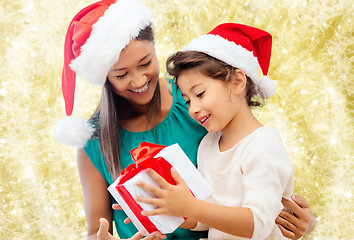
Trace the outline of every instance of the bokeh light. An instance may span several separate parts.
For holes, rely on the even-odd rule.
[[[261,0],[142,0],[153,9],[155,20],[154,30],[161,71],[161,76],[165,76],[165,59],[193,38],[210,31],[215,25],[224,22],[235,22],[252,25],[264,29],[273,35],[273,50],[269,74],[278,83],[276,95],[269,100],[264,108],[254,112],[265,125],[277,128],[281,133],[295,169],[295,192],[306,199],[317,217],[317,228],[303,239],[353,239],[353,208],[353,150],[354,108],[353,104],[354,8],[351,0],[281,0],[275,1]],[[86,229],[82,193],[76,166],[76,152],[74,148],[57,143],[51,135],[57,121],[65,116],[64,105],[61,93],[60,82],[63,59],[63,46],[66,29],[71,19],[80,9],[93,1],[51,0],[1,0],[0,5],[0,99],[1,103],[0,126],[0,223],[0,239],[85,239]],[[78,78],[73,115],[88,118],[95,108],[100,94],[100,89]]]

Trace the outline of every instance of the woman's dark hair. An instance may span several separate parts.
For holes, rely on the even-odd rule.
[[[98,118],[99,125],[98,128],[98,134],[99,144],[102,155],[110,173],[114,180],[118,177],[121,171],[120,156],[120,128],[122,117],[122,109],[130,106],[129,102],[124,98],[114,93],[114,92],[110,83],[107,79],[103,88],[101,99],[97,109],[93,115],[92,115],[90,120],[93,121]],[[148,121],[152,123],[156,122],[155,116],[159,116],[161,109],[161,101],[159,84],[157,84],[151,103],[148,115]],[[154,42],[153,32],[151,26],[148,26],[141,30],[135,40],[144,41],[149,41]]]
[[[233,67],[228,64],[209,55],[201,52],[195,51],[181,51],[174,54],[167,59],[166,66],[167,71],[170,75],[174,77],[175,83],[177,83],[178,78],[182,72],[192,69],[196,69],[201,73],[206,76],[223,81],[230,81],[237,68]],[[264,105],[263,94],[256,89],[255,85],[251,79],[246,75],[247,80],[246,89],[246,101],[249,106],[259,106]]]

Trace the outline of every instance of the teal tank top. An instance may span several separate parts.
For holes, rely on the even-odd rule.
[[[175,143],[179,144],[194,165],[197,163],[197,150],[200,142],[207,132],[202,126],[189,116],[188,111],[188,107],[182,97],[180,92],[170,80],[172,87],[171,91],[173,98],[173,102],[170,111],[163,121],[154,128],[150,130],[141,132],[132,132],[121,128],[121,135],[120,139],[121,153],[120,157],[122,169],[125,169],[128,165],[134,163],[129,152],[138,146],[143,141],[167,146]],[[100,151],[98,138],[96,137],[88,142],[84,148],[85,151],[92,162],[102,175],[109,185],[113,183],[114,180],[110,174]],[[119,237],[124,239],[130,237],[138,231],[132,223],[126,224],[122,221],[127,217],[123,211],[117,210],[113,210],[113,217]],[[178,239],[191,240],[207,237],[207,232],[197,232],[179,228],[174,232],[167,235],[167,239],[176,240]],[[116,202],[112,197],[112,203]]]

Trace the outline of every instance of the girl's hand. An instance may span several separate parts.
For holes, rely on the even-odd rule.
[[[286,237],[293,239],[298,239],[304,235],[309,233],[314,230],[316,224],[316,220],[307,202],[300,196],[296,195],[292,195],[291,197],[294,202],[284,199],[282,199],[282,203],[294,213],[292,214],[283,210],[282,210],[276,220],[276,222],[282,233]]]
[[[97,240],[118,240],[112,236],[109,232],[109,224],[107,220],[103,218],[101,218],[100,221],[100,228],[98,232],[97,233]],[[155,232],[151,234],[144,238],[142,237],[146,234],[145,233],[144,231],[139,231],[132,237],[126,240],[138,240],[143,238],[145,240],[159,240],[167,238],[165,237],[166,236],[158,232]]]
[[[147,191],[156,196],[156,198],[138,197],[135,199],[140,202],[156,206],[157,209],[150,211],[143,211],[142,214],[147,216],[160,215],[162,214],[171,216],[182,217],[186,216],[186,212],[188,211],[188,206],[190,206],[190,202],[195,199],[191,193],[187,185],[182,178],[177,172],[174,168],[171,168],[171,174],[177,185],[173,185],[169,183],[152,169],[148,169],[147,172],[152,179],[156,181],[161,188],[159,188],[141,181],[139,181],[135,184]]]

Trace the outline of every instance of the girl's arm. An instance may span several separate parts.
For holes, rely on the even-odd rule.
[[[252,237],[254,226],[253,215],[250,209],[239,207],[228,207],[210,203],[195,198],[191,193],[187,185],[175,170],[172,167],[171,173],[176,182],[175,186],[168,183],[159,175],[154,171],[150,169],[147,171],[152,178],[162,187],[158,188],[143,182],[137,182],[138,186],[154,194],[157,198],[153,198],[137,197],[137,201],[157,206],[157,209],[150,211],[143,211],[143,214],[147,216],[158,215],[163,214],[172,216],[185,217],[198,221],[208,226],[233,235],[250,238]]]

